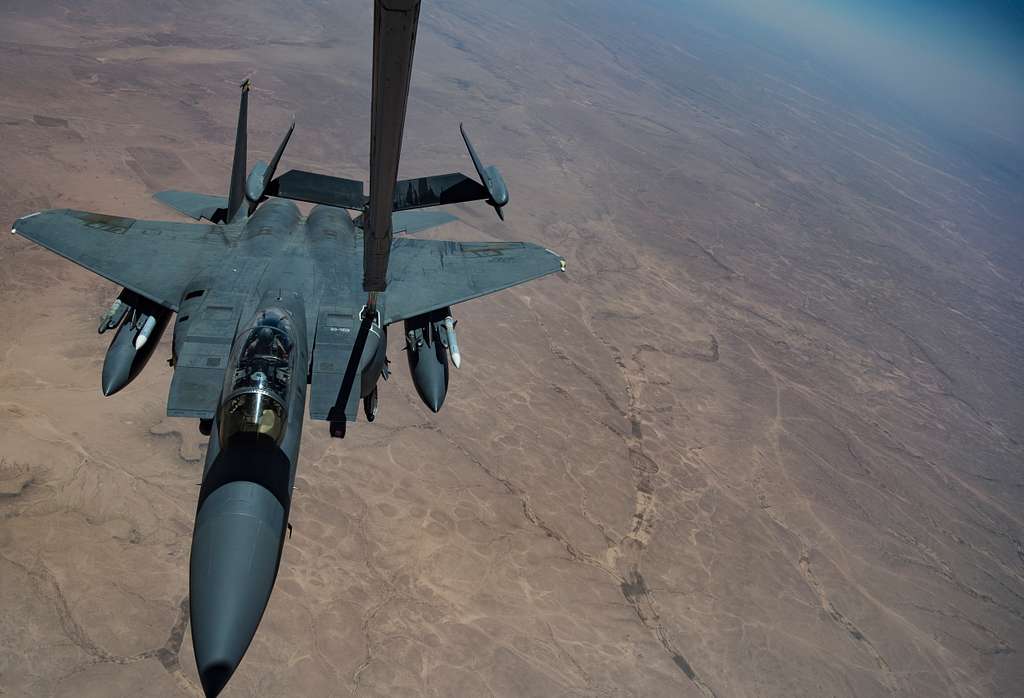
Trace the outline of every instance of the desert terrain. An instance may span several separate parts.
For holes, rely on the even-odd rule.
[[[460,222],[429,232],[435,238],[529,240],[562,253],[568,272],[456,307],[464,361],[437,416],[419,403],[405,367],[400,332],[392,332],[393,377],[381,389],[381,415],[333,441],[322,422],[306,421],[291,522],[277,585],[259,631],[224,696],[1019,696],[1024,669],[1024,267],[1020,143],[987,150],[923,123],[806,57],[707,11],[667,13],[660,4],[507,3],[424,0],[402,160],[404,177],[470,169],[457,127],[463,120],[485,159],[500,166],[512,194],[504,224],[485,205],[455,207]],[[94,332],[117,287],[15,236],[4,235],[0,254],[0,696],[199,696],[188,624],[188,554],[205,443],[194,421],[165,417],[170,332],[141,377],[109,400],[99,393],[100,369],[110,336]],[[184,2],[157,8],[118,0],[17,2],[0,6],[0,221],[46,208],[75,208],[142,218],[182,220],[149,197],[163,188],[223,194],[228,182],[239,81],[251,75],[249,158],[268,157],[293,114],[299,123],[282,165],[365,179],[369,128],[371,3]]]

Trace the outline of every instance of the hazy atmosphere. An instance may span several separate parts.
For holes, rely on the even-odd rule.
[[[985,3],[931,0],[893,3],[857,0],[818,2],[795,0],[759,1],[728,0],[707,5],[709,10],[720,6],[765,33],[765,39],[796,49],[795,55],[836,71],[837,83],[849,82],[862,90],[858,98],[893,102],[924,123],[933,121],[949,128],[1012,143],[1019,159],[1024,129],[1024,8],[1009,2]]]
[[[520,3],[423,0],[401,164],[402,177],[473,170],[458,130],[461,121],[511,190],[504,223],[482,203],[450,207],[458,221],[422,234],[423,239],[535,242],[564,256],[568,271],[455,307],[463,356],[441,413],[423,407],[409,378],[401,330],[391,334],[392,377],[380,388],[380,416],[351,424],[345,440],[329,438],[326,423],[307,419],[279,577],[259,631],[223,696],[1011,696],[1024,684],[1024,195],[1024,15],[1015,3],[760,0]],[[102,397],[99,378],[110,335],[97,336],[96,323],[120,288],[16,235],[0,244],[0,694],[14,696],[201,696],[189,628],[189,550],[207,441],[194,420],[166,417],[171,333],[167,331],[144,373],[118,395]],[[372,2],[184,2],[158,6],[113,0],[84,3],[37,0],[0,3],[0,220],[56,207],[167,221],[186,220],[151,197],[168,188],[223,195],[227,192],[240,81],[251,76],[249,158],[268,158],[293,116],[298,124],[282,166],[365,180],[369,148]]]

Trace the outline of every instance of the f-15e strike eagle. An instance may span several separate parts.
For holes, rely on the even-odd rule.
[[[199,496],[190,557],[190,616],[198,671],[206,695],[217,695],[229,680],[251,642],[272,591],[285,538],[308,388],[310,417],[329,421],[332,436],[344,437],[346,423],[356,420],[360,398],[368,421],[377,415],[377,382],[388,376],[387,329],[403,321],[409,367],[419,396],[433,412],[441,407],[448,386],[449,360],[458,368],[460,359],[450,306],[564,269],[563,259],[536,244],[509,242],[464,243],[393,237],[393,229],[415,232],[455,219],[445,214],[417,209],[482,199],[501,216],[509,192],[496,168],[483,165],[464,131],[463,136],[480,181],[457,173],[399,181],[397,177],[420,0],[375,0],[369,195],[360,182],[295,170],[274,176],[295,124],[284,137],[269,164],[259,161],[246,176],[248,80],[243,84],[228,198],[185,192],[160,192],[155,198],[202,223],[155,222],[72,210],[46,210],[18,219],[11,230],[124,287],[99,324],[99,332],[115,331],[102,371],[102,393],[109,396],[126,386],[145,365],[175,312],[171,363],[174,368],[167,404],[168,415],[197,418],[210,439]],[[293,200],[317,204],[304,219]]]

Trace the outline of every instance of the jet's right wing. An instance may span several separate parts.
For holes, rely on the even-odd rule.
[[[199,269],[218,258],[229,245],[225,232],[230,227],[201,224],[147,221],[73,210],[48,210],[22,217],[13,224],[12,231],[119,285],[129,289],[171,310],[176,310],[182,291]]]
[[[408,318],[517,285],[564,269],[564,260],[556,254],[538,245],[522,242],[477,242],[471,243],[395,238],[390,257],[391,278],[384,297],[383,322],[387,324]]]

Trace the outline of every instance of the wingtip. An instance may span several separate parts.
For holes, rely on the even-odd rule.
[[[17,228],[18,224],[42,213],[42,211],[37,211],[23,216],[18,219],[12,224],[11,231],[12,234],[17,234]]]

